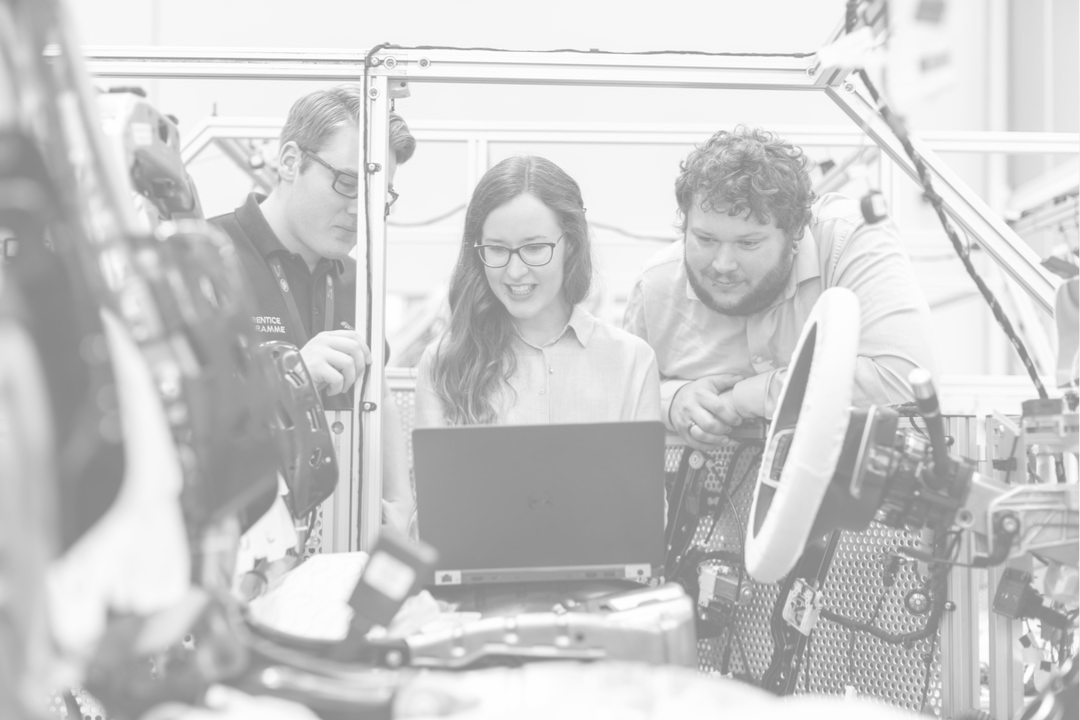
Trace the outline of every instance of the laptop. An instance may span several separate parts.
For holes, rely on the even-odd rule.
[[[665,430],[661,422],[619,422],[611,423],[523,426],[474,426],[415,429],[412,436],[420,538],[438,549],[439,559],[429,585],[452,586],[530,581],[625,579],[644,581],[661,572],[664,558],[664,474]]]

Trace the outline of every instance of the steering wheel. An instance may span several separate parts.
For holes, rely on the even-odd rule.
[[[753,499],[745,551],[746,569],[755,580],[766,583],[778,582],[792,569],[803,552],[818,512],[837,465],[849,423],[859,338],[860,310],[858,298],[852,291],[839,287],[826,289],[815,304],[799,338],[769,429]]]

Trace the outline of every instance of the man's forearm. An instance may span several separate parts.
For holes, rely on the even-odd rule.
[[[908,378],[910,372],[918,366],[912,361],[894,356],[875,358],[860,356],[857,360],[853,398],[853,404],[858,407],[906,403],[915,400]]]
[[[866,407],[873,404],[882,405],[909,402],[914,398],[906,376],[917,366],[912,362],[898,357],[877,358],[859,357],[857,361],[852,398],[853,406]],[[742,380],[733,387],[733,396],[736,411],[745,418],[760,417],[770,419],[774,412],[786,378],[786,367]],[[845,377],[836,381],[848,381]]]
[[[744,418],[771,418],[781,391],[786,373],[786,367],[747,378],[735,384],[732,389],[732,394],[736,412]]]

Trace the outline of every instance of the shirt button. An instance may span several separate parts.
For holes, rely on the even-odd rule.
[[[554,369],[553,367],[549,367],[549,374],[554,374]]]
[[[759,355],[752,358],[752,359],[755,364],[759,364],[762,363],[763,358]]]
[[[539,395],[544,395],[546,394],[546,390],[545,389],[541,389],[540,391],[539,389]]]

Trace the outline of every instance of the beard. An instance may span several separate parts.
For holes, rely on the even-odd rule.
[[[749,316],[767,308],[778,298],[785,288],[793,266],[794,250],[789,242],[784,253],[775,266],[770,269],[757,283],[753,285],[740,297],[730,300],[721,300],[710,291],[711,282],[691,267],[684,257],[684,264],[689,283],[695,294],[708,308],[720,314],[732,316]]]

